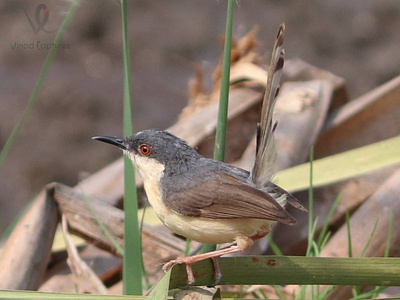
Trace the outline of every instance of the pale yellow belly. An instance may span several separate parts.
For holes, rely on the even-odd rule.
[[[250,236],[261,230],[262,227],[264,232],[267,226],[269,230],[269,222],[265,220],[245,219],[212,219],[197,217],[189,217],[180,215],[174,212],[166,219],[162,221],[171,230],[176,233],[202,243],[215,244],[220,244],[233,242],[235,238],[241,235]]]
[[[178,234],[202,243],[215,244],[220,244],[233,242],[237,236],[241,235],[250,236],[261,230],[264,231],[269,231],[271,222],[266,220],[250,219],[213,219],[198,217],[190,217],[179,214],[165,206],[161,200],[161,193],[156,184],[152,181],[145,181],[145,189],[150,203],[161,221],[172,231]]]

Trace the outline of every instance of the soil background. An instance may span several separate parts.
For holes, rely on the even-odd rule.
[[[73,186],[86,174],[94,172],[121,156],[121,152],[90,140],[93,135],[122,135],[122,100],[123,90],[121,14],[119,1],[96,1],[82,0],[66,32],[40,92],[36,105],[24,124],[16,141],[0,172],[0,234],[26,203],[38,193],[45,184],[55,181]],[[244,0],[236,2],[234,21],[234,37],[239,38],[258,25],[258,52],[268,58],[279,24],[285,21],[286,27],[285,46],[287,58],[299,58],[342,77],[346,80],[350,97],[354,99],[398,75],[400,67],[400,0],[339,0],[333,1],[307,0]],[[166,128],[174,123],[181,110],[187,103],[187,83],[194,73],[194,64],[201,64],[207,79],[209,78],[221,56],[221,37],[225,31],[226,1],[196,0],[177,1],[136,0],[128,2],[129,30],[130,40],[134,131],[150,128]],[[0,8],[0,149],[4,144],[22,115],[38,77],[47,53],[71,1],[56,0],[25,1],[1,0]],[[39,4],[46,4],[48,20],[43,29],[35,34],[27,18],[36,26],[35,12]],[[38,17],[42,22],[45,17],[43,9]],[[205,84],[209,87],[212,80],[208,79]]]

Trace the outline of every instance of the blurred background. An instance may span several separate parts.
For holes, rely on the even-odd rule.
[[[122,155],[112,147],[105,147],[91,140],[92,135],[122,135],[122,98],[123,90],[121,14],[119,1],[94,1],[82,0],[68,28],[41,90],[35,107],[23,127],[0,172],[0,233],[7,226],[25,204],[49,182],[56,181],[73,186],[86,174],[91,174]],[[254,0],[250,1],[237,1],[234,18],[234,37],[239,38],[258,25],[258,52],[269,55],[279,23],[286,22],[285,46],[287,58],[299,58],[346,79],[350,99],[354,99],[399,74],[400,66],[400,0],[338,0],[334,1],[312,0]],[[194,72],[194,64],[201,64],[205,73],[206,85],[211,86],[210,76],[221,56],[221,38],[225,29],[226,1],[209,0],[197,1],[193,0],[177,1],[136,0],[128,2],[129,29],[131,56],[133,111],[133,130],[137,131],[147,128],[166,128],[173,124],[187,101],[187,85]],[[2,0],[0,6],[0,147],[2,148],[11,132],[21,117],[37,80],[45,57],[71,1],[57,0],[24,1]],[[39,4],[45,4],[49,11],[41,11],[39,21],[45,22],[45,13],[49,19],[37,34],[30,23],[37,24],[35,13]]]

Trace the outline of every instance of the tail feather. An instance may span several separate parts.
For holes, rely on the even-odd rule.
[[[252,181],[259,187],[265,186],[271,179],[275,173],[275,169],[277,154],[274,139],[274,132],[276,127],[276,123],[273,123],[272,118],[273,112],[279,91],[279,84],[284,62],[284,53],[283,44],[285,25],[281,24],[278,31],[273,50],[271,61],[268,72],[268,76],[266,88],[264,96],[260,122],[257,126],[257,134],[256,157],[254,165],[251,174]]]
[[[288,204],[300,210],[307,211],[307,209],[292,195],[283,189],[271,182],[271,180],[275,173],[277,153],[274,140],[274,134],[277,124],[272,122],[273,111],[278,97],[280,79],[284,63],[284,55],[283,42],[285,26],[281,23],[275,42],[268,74],[267,84],[264,96],[260,123],[257,124],[256,153],[256,159],[251,174],[251,180],[257,187],[272,195],[278,202],[282,206]]]
[[[269,184],[273,186],[273,190],[277,193],[277,197],[280,197],[284,195],[284,201],[283,205],[288,204],[298,209],[303,211],[308,212],[308,210],[300,203],[298,199],[288,192],[280,187],[272,183]]]

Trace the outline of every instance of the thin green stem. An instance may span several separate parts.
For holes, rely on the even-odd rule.
[[[378,218],[375,223],[373,228],[371,234],[370,234],[366,244],[359,255],[359,257],[363,257],[369,245],[376,230],[378,224],[379,218]]]
[[[312,244],[312,242],[314,238],[313,223],[314,223],[313,218],[313,167],[314,149],[315,148],[311,147],[310,152],[310,159],[309,174],[310,172],[309,181],[309,188],[308,207],[309,205],[308,212],[308,237],[307,252],[306,250],[307,255],[309,255],[311,250]]]
[[[350,215],[348,210],[346,210],[345,214],[346,218],[346,222],[348,238],[348,255],[349,257],[353,257],[352,248],[351,229],[350,222]]]
[[[13,290],[0,290],[0,299],[11,299],[22,300],[20,299],[29,300],[33,300],[37,299],[44,300],[62,300],[60,299],[69,300],[130,300],[147,300],[150,298],[143,296],[129,296],[113,295],[79,294],[76,287],[75,293],[45,292],[29,291]],[[74,286],[77,287],[76,283]]]
[[[336,198],[330,209],[326,218],[323,226],[320,232],[317,243],[320,249],[322,249],[324,244],[324,240],[326,240],[326,237],[330,221],[339,203],[341,198],[342,192],[340,192]]]
[[[271,235],[269,233],[267,236],[269,247],[271,248],[275,255],[282,256],[283,254],[276,243],[274,241]]]
[[[221,83],[218,117],[214,150],[214,159],[224,162],[225,156],[226,132],[227,128],[228,101],[229,97],[230,75],[231,50],[232,36],[233,13],[235,1],[233,0],[228,0],[227,14],[226,27],[223,60]],[[216,245],[208,244],[203,246],[202,252],[208,252],[212,251],[216,249]]]
[[[393,226],[393,212],[390,212],[389,219],[389,225],[387,238],[386,243],[384,254],[384,257],[388,257],[390,252],[391,241]]]
[[[223,60],[222,73],[220,95],[218,117],[215,142],[214,153],[214,159],[224,161],[225,155],[225,146],[226,136],[227,120],[228,104],[229,94],[230,72],[231,53],[232,33],[233,15],[235,0],[228,0],[227,16]]]
[[[124,242],[123,277],[123,293],[127,295],[142,295],[142,252],[141,247],[138,214],[138,207],[137,194],[135,180],[135,174],[133,166],[129,158],[124,157],[124,209],[125,213],[124,234]],[[122,23],[123,43],[123,70],[124,74],[123,117],[123,132],[124,136],[128,136],[132,135],[131,96],[131,85],[129,43],[127,25],[127,0],[121,0]]]
[[[191,240],[190,238],[186,238],[186,243],[184,255],[187,256],[189,255],[190,251]]]
[[[142,274],[145,282],[148,290],[149,289],[151,288],[151,285],[149,277],[145,267],[143,259],[143,255],[141,255]],[[143,208],[143,213],[140,221],[139,236],[140,240],[140,244],[138,245],[143,245],[142,241],[144,222],[147,207],[146,203]]]
[[[273,288],[276,294],[279,298],[280,299],[285,299],[285,296],[281,289],[282,288],[278,285],[273,285]],[[265,293],[264,294],[265,296]]]

